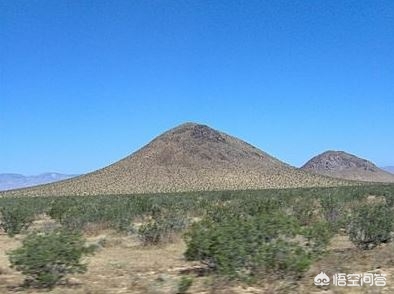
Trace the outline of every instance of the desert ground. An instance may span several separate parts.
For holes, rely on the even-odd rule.
[[[271,280],[269,276],[255,285],[250,285],[234,282],[230,282],[204,274],[204,268],[200,263],[186,261],[183,256],[185,245],[180,237],[172,244],[144,247],[136,237],[121,235],[113,231],[97,231],[93,230],[86,235],[88,241],[104,244],[93,256],[85,258],[88,265],[87,274],[75,275],[69,278],[67,284],[56,287],[51,293],[89,293],[94,294],[117,293],[177,293],[177,286],[182,276],[186,275],[192,277],[193,283],[187,293],[308,293],[394,293],[394,283],[390,282],[394,274],[394,243],[384,244],[369,251],[358,250],[344,235],[336,235],[331,241],[328,252],[308,270],[303,278],[296,285],[287,281],[279,281]],[[340,269],[344,272],[350,273],[364,273],[369,272],[387,274],[388,282],[387,287],[339,287],[331,286],[321,289],[313,285],[313,278],[323,268],[327,274],[332,274]],[[20,246],[21,235],[13,239],[1,233],[0,238],[0,293],[42,293],[48,290],[23,289],[19,286],[23,281],[23,276],[15,270],[10,269],[6,252]]]

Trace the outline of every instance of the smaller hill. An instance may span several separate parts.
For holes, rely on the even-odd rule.
[[[318,174],[337,178],[362,181],[375,182],[394,182],[394,175],[379,168],[373,163],[369,161],[343,151],[327,151],[314,157],[305,164],[301,169],[306,171],[313,172]]]
[[[386,167],[382,167],[382,169],[393,174],[394,174],[394,166],[384,166]]]

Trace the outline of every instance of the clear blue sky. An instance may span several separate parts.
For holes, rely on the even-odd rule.
[[[49,171],[69,173],[85,173],[112,163],[136,150],[160,133],[185,121],[194,121],[206,124],[241,138],[286,162],[299,166],[312,156],[329,149],[344,150],[369,159],[380,165],[394,165],[394,1],[229,1],[174,1],[160,0],[122,1],[0,0],[0,173],[11,172],[34,174]]]

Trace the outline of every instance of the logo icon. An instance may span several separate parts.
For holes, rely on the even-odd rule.
[[[330,279],[324,272],[320,272],[314,279],[314,284],[317,286],[326,286],[330,284]]]

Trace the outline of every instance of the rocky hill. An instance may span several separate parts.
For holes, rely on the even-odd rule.
[[[83,176],[57,183],[33,188],[13,191],[7,194],[30,195],[80,195],[119,194],[213,190],[232,190],[295,187],[328,186],[346,184],[345,182],[302,171],[292,167],[241,140],[203,125],[192,123],[185,123],[164,133],[139,150],[127,157],[105,168]]]
[[[386,167],[382,167],[382,169],[393,174],[394,174],[394,166],[384,166]]]
[[[327,151],[314,157],[305,164],[301,169],[307,171],[313,172],[317,174],[343,179],[363,181],[374,182],[394,182],[394,175],[387,172],[377,167],[374,163],[343,151]]]

